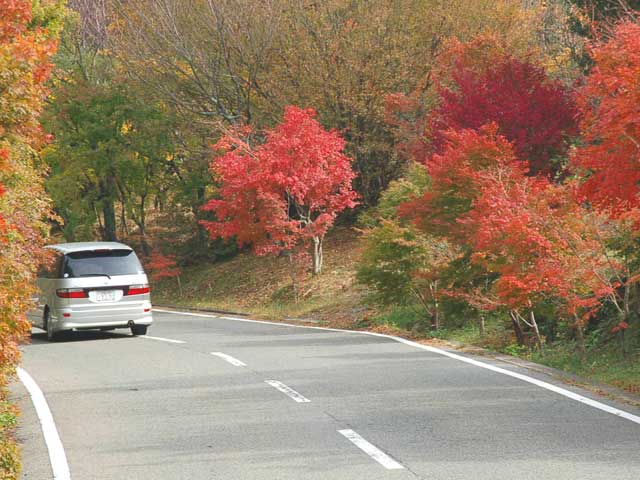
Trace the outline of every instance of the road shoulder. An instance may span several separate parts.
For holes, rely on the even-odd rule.
[[[16,432],[16,437],[21,449],[22,455],[22,473],[20,478],[24,480],[27,479],[40,480],[52,477],[51,467],[49,461],[49,454],[44,439],[36,411],[28,392],[22,383],[16,377],[16,381],[11,384],[10,389],[12,402],[17,405],[21,412],[18,425]]]

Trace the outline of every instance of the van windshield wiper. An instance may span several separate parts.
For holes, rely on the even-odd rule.
[[[92,274],[87,274],[75,275],[76,278],[81,277],[102,276],[105,276],[111,279],[111,276],[107,274],[103,273],[90,273]]]

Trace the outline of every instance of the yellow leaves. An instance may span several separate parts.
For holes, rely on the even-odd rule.
[[[572,62],[573,58],[573,53],[570,48],[566,47],[565,48],[548,56],[543,59],[542,65],[549,74],[553,75],[559,72]]]
[[[124,122],[123,122],[120,129],[120,133],[125,136],[132,130],[133,126],[132,122],[126,121]]]

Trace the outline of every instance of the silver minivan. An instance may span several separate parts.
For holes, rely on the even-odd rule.
[[[40,272],[37,280],[39,292],[37,300],[38,311],[30,315],[33,324],[47,331],[47,338],[52,341],[62,332],[74,330],[130,328],[133,335],[144,335],[152,321],[152,309],[148,279],[138,258],[133,250],[124,244],[113,242],[79,242],[53,245],[46,247],[53,250],[54,260],[51,266]]]

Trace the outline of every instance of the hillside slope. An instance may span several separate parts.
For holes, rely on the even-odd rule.
[[[324,322],[330,321],[332,325],[353,328],[369,318],[376,311],[366,305],[366,289],[355,283],[355,265],[361,252],[356,232],[348,229],[337,229],[325,238],[325,256],[323,273],[316,277],[306,274],[298,287],[299,301],[295,300],[290,261],[285,257],[256,257],[248,251],[226,261],[200,265],[185,269],[180,279],[183,294],[179,293],[177,281],[173,279],[163,280],[153,287],[154,304],[165,304],[250,313],[254,316],[272,319],[301,318]]]

